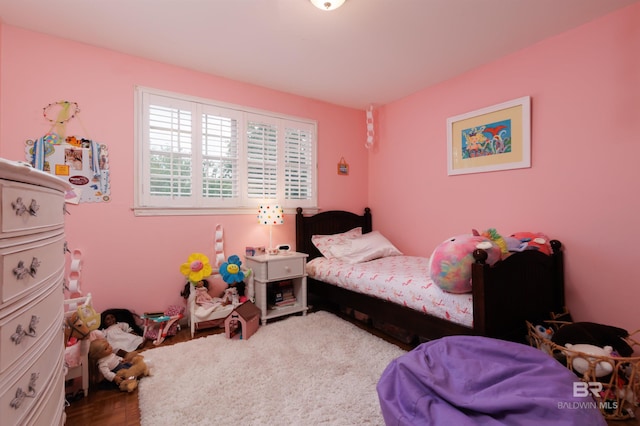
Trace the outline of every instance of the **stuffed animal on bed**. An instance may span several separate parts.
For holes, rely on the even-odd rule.
[[[103,338],[98,338],[90,343],[89,356],[92,361],[96,363],[99,371],[106,380],[115,384],[120,390],[130,392],[136,389],[138,385],[138,379],[144,376],[148,376],[150,372],[149,366],[145,361],[143,356],[135,352],[131,352],[124,357],[120,357],[113,352],[113,349],[107,340]]]
[[[180,272],[186,277],[188,281],[194,284],[204,280],[212,274],[213,270],[207,256],[201,253],[191,253],[186,262],[180,265]]]
[[[249,270],[246,274],[241,268],[242,263],[238,255],[232,255],[219,268],[219,273],[230,288],[236,288],[240,303],[244,303],[247,299],[245,295],[245,289],[246,285],[244,281],[245,277],[249,275]]]
[[[507,243],[503,237],[499,234],[495,228],[491,228],[481,233],[474,229],[472,231],[473,235],[478,236],[482,236],[488,238],[500,247],[501,251],[503,257],[509,254],[509,251]]]
[[[431,256],[430,261],[430,274],[432,281],[443,290],[452,293],[466,293],[471,292],[471,266],[474,261],[473,254],[474,250],[480,248],[485,250],[488,255],[487,263],[491,265],[501,259],[501,248],[490,239],[484,236],[467,234],[453,237],[444,241],[436,247]]]
[[[538,232],[535,233],[531,232],[517,232],[508,237],[505,238],[510,252],[519,252],[527,250],[537,250],[547,255],[551,255],[552,251],[549,238],[545,234]]]

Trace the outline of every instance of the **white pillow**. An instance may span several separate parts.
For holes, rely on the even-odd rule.
[[[402,253],[387,239],[379,231],[375,231],[350,239],[346,239],[340,244],[330,246],[330,250],[332,257],[342,260],[349,263],[359,263],[380,258],[389,256],[402,255]]]
[[[330,235],[312,235],[311,241],[324,257],[328,258],[332,258],[330,250],[331,246],[344,243],[346,240],[358,237],[362,235],[362,227],[357,227],[343,233],[336,234]]]

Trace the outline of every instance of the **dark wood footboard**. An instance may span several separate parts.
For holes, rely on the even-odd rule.
[[[472,265],[472,284],[474,323],[474,330],[476,334],[516,341],[523,340],[527,333],[525,320],[536,323],[549,318],[551,312],[562,312],[564,305],[564,288],[562,244],[554,239],[551,244],[554,253],[550,256],[534,250],[515,253],[491,266],[485,263],[488,255],[482,250],[476,250],[473,255],[477,262]]]
[[[549,317],[550,312],[562,312],[564,304],[563,256],[560,242],[553,240],[553,255],[549,256],[536,251],[526,251],[514,254],[492,266],[485,264],[488,255],[480,249],[474,253],[475,263],[472,267],[472,285],[474,324],[472,328],[444,320],[385,300],[355,292],[312,279],[307,280],[310,299],[335,308],[349,307],[379,321],[395,326],[423,339],[434,339],[449,335],[472,334],[523,342],[527,333],[525,320],[536,322]],[[296,251],[309,253],[309,260],[321,255],[311,241],[311,235],[326,235],[340,233],[361,226],[364,234],[372,230],[371,210],[366,208],[363,215],[342,211],[329,211],[306,217],[299,207],[296,216]]]

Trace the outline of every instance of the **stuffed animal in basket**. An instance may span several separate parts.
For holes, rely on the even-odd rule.
[[[613,370],[613,364],[605,360],[610,357],[613,350],[611,346],[606,346],[602,348],[594,345],[586,344],[577,344],[573,345],[567,342],[566,347],[565,355],[571,358],[572,368],[577,372],[582,375],[586,373],[596,377],[602,377],[610,374]]]
[[[138,379],[142,377],[150,375],[150,368],[144,357],[136,352],[131,352],[124,357],[121,357],[113,353],[113,349],[107,340],[103,338],[99,338],[90,342],[89,356],[92,361],[96,363],[99,371],[106,380],[115,384],[120,390],[130,392],[136,389],[138,385]]]
[[[618,327],[590,322],[578,322],[564,325],[557,330],[552,337],[552,341],[559,345],[566,346],[567,343],[576,344],[588,344],[600,347],[611,346],[617,354],[624,357],[628,357],[632,355],[633,349],[625,339],[629,337],[629,333],[624,329]]]

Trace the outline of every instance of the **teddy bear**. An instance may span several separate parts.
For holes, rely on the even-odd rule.
[[[134,391],[137,387],[139,378],[150,375],[150,368],[143,356],[136,352],[131,352],[122,357],[115,354],[107,339],[103,338],[97,338],[90,343],[89,356],[97,365],[99,371],[105,379],[117,385],[120,390],[128,392]]]

